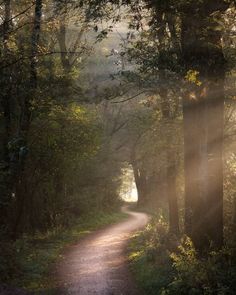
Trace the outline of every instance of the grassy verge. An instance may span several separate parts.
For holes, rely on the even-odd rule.
[[[167,228],[164,223],[160,226],[156,228],[156,221],[152,221],[148,225],[145,230],[139,232],[134,235],[129,245],[129,256],[130,268],[138,284],[143,291],[143,294],[152,295],[166,294],[162,292],[162,288],[170,283],[173,277],[173,272],[171,264],[171,261],[168,250],[166,249],[164,244],[160,245],[157,241],[161,234],[163,237],[167,232]],[[157,233],[160,229],[160,231],[157,235]]]
[[[236,241],[233,239],[227,240],[223,249],[219,250],[210,250],[207,255],[201,256],[197,253],[190,239],[185,236],[178,238],[169,234],[167,225],[163,222],[154,218],[145,230],[135,235],[130,243],[129,254],[130,267],[140,286],[146,295],[165,295],[169,294],[178,295],[213,295],[217,294],[222,295],[231,295],[236,294]]]
[[[46,291],[56,289],[56,281],[49,277],[50,272],[55,262],[62,257],[62,250],[68,245],[79,240],[82,237],[101,227],[117,222],[127,217],[127,215],[123,213],[97,213],[95,214],[78,219],[74,225],[70,229],[58,228],[43,234],[38,234],[33,237],[25,236],[18,240],[13,244],[9,245],[5,245],[5,255],[0,252],[0,272],[2,281],[8,284],[26,289],[35,292],[43,292],[39,294],[53,294]]]

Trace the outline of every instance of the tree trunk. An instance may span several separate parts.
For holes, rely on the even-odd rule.
[[[0,147],[0,224],[1,232],[6,231],[6,227],[7,221],[8,211],[11,200],[11,189],[10,182],[11,184],[10,173],[10,160],[9,155],[8,144],[10,140],[11,126],[11,95],[12,89],[11,84],[11,68],[7,67],[7,68],[2,70],[2,75],[3,79],[2,86],[0,106],[0,136],[1,140]],[[7,60],[10,56],[10,51],[8,47],[8,43],[10,31],[11,23],[11,2],[12,1],[8,0],[3,1],[4,5],[4,11],[3,34],[3,46],[2,59]]]
[[[17,203],[21,202],[25,203],[26,202],[24,198],[28,198],[25,195],[21,196],[22,188],[19,186],[24,186],[24,170],[26,159],[27,148],[29,131],[32,118],[32,101],[35,99],[38,82],[37,67],[38,59],[39,41],[41,28],[42,10],[42,0],[35,0],[35,9],[34,20],[31,38],[31,51],[30,72],[29,87],[28,94],[26,95],[22,104],[20,122],[18,132],[18,157],[12,164],[12,170],[14,170],[14,178],[12,181],[12,186],[17,188],[16,193],[16,201]],[[17,216],[21,216],[22,206],[18,205],[19,212],[15,212]],[[15,235],[17,230],[17,227],[15,227]],[[19,191],[19,196],[17,193]]]
[[[223,137],[224,115],[224,77],[223,77],[210,83],[208,96],[209,106],[208,141],[208,175],[209,179],[208,184],[208,209],[206,213],[207,214],[208,234],[211,241],[213,241],[214,245],[219,248],[222,246],[223,242],[223,165],[222,161],[223,145]]]
[[[176,160],[175,151],[173,148],[173,138],[172,134],[166,134],[166,147],[167,151],[166,158],[166,166],[167,164],[166,173],[166,191],[168,199],[169,213],[169,231],[172,233],[179,234],[179,219],[178,204],[176,188],[176,173],[177,175],[176,166]],[[162,119],[166,126],[167,123],[168,128],[173,127],[171,123],[173,119],[172,115],[171,108],[168,96],[168,91],[165,87],[161,87],[159,92],[161,99],[161,103]],[[165,72],[160,73],[160,77],[164,84],[165,78]]]
[[[137,164],[136,163],[132,163],[132,167],[133,167],[135,181],[138,194],[138,204],[137,202],[138,207],[141,207],[145,205],[147,196],[146,195],[147,191],[146,190],[146,175],[142,169],[138,168]]]
[[[61,21],[60,19],[59,29],[59,33],[58,31],[57,37],[60,49],[61,63],[65,72],[65,73],[69,73],[71,69],[71,67],[69,57],[67,52],[66,39],[66,27],[65,20],[64,17]]]
[[[35,9],[34,22],[31,40],[31,54],[30,71],[29,92],[27,96],[25,97],[24,104],[22,112],[22,116],[20,129],[20,133],[26,142],[27,141],[27,137],[30,125],[32,111],[31,110],[32,102],[34,98],[35,94],[35,90],[37,89],[38,80],[37,73],[37,65],[38,61],[37,59],[39,43],[40,33],[41,29],[42,7],[42,0],[35,0]]]
[[[178,204],[176,188],[176,165],[175,160],[173,157],[174,152],[170,149],[168,149],[167,154],[168,161],[167,166],[167,191],[169,210],[169,229],[170,233],[179,234],[179,219]]]
[[[206,101],[204,100],[200,101],[199,89],[194,93],[189,94],[195,96],[197,100],[191,100],[188,93],[184,99],[183,113],[184,121],[184,157],[185,179],[185,231],[193,240],[197,248],[200,248],[207,243],[206,236],[203,232],[206,228],[206,224],[205,211],[207,207],[207,190],[208,180],[207,149],[207,116]]]
[[[224,59],[221,46],[221,33],[214,28],[218,25],[212,21],[208,23],[208,35],[205,34],[203,24],[207,22],[209,17],[208,13],[205,9],[205,14],[197,22],[195,17],[185,16],[182,20],[182,56],[187,70],[194,70],[197,68],[197,77],[202,85],[194,85],[189,82],[189,88],[184,98],[183,106],[184,126],[184,140],[185,180],[185,226],[186,232],[192,239],[197,249],[203,251],[212,245],[218,248],[222,246],[223,240],[223,171],[222,164],[223,132],[224,118],[223,114],[224,106]]]

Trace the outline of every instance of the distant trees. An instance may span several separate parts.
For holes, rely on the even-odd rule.
[[[176,180],[178,172],[177,164],[179,161],[179,157],[176,153],[181,145],[178,136],[178,120],[181,115],[179,100],[179,90],[177,86],[177,80],[170,71],[175,71],[174,61],[169,60],[171,56],[171,49],[174,53],[176,49],[176,40],[172,39],[168,40],[168,33],[166,27],[166,21],[164,11],[153,8],[153,19],[157,18],[159,22],[150,22],[150,29],[141,31],[139,39],[132,42],[132,46],[128,47],[128,54],[131,59],[136,61],[139,66],[139,76],[138,81],[142,80],[142,86],[153,93],[153,100],[151,106],[156,114],[156,122],[159,138],[154,139],[160,141],[159,146],[156,150],[156,153],[163,153],[165,163],[159,173],[161,177],[159,181],[155,178],[157,186],[163,186],[164,190],[158,193],[164,195],[168,204],[169,210],[169,229],[171,233],[179,233],[179,213],[177,197]],[[160,163],[157,162],[154,171],[157,170]],[[153,53],[155,49],[156,55]],[[151,157],[155,158],[153,154]],[[156,159],[159,158],[157,154]]]

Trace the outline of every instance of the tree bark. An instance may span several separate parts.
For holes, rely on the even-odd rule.
[[[62,18],[64,19],[60,20],[59,29],[59,31],[57,35],[60,49],[61,63],[65,72],[66,73],[70,72],[71,68],[71,66],[69,58],[67,51],[66,40],[66,25],[64,17]]]
[[[138,201],[137,203],[138,207],[141,207],[145,205],[147,198],[147,189],[146,184],[147,186],[146,179],[146,174],[144,169],[140,169],[136,163],[132,162],[132,166],[133,168],[135,181],[138,194]]]
[[[36,97],[36,92],[38,85],[38,77],[37,70],[39,45],[39,41],[41,29],[42,13],[42,0],[35,0],[35,6],[33,27],[31,37],[31,54],[30,69],[29,88],[28,92],[25,97],[21,107],[21,114],[18,132],[18,157],[14,163],[12,163],[12,168],[15,172],[14,173],[14,178],[12,182],[12,186],[16,188],[15,191],[16,202],[18,205],[19,211],[16,212],[16,215],[20,217],[23,209],[19,202],[26,203],[26,195],[21,195],[22,190],[21,186],[24,186],[24,170],[26,162],[26,155],[27,151],[28,137],[31,122],[32,118],[32,102]],[[13,228],[16,231],[17,227]],[[21,156],[21,153],[25,155]],[[16,235],[17,233],[13,233]],[[16,193],[19,192],[19,194]]]
[[[37,58],[39,47],[39,41],[41,28],[42,10],[42,0],[35,0],[35,6],[34,23],[32,32],[31,43],[31,54],[30,71],[29,90],[29,94],[25,98],[22,112],[22,116],[20,128],[20,133],[26,142],[27,141],[27,137],[30,125],[31,119],[32,109],[31,111],[32,102],[34,98],[38,83],[37,70],[37,65],[38,61]]]
[[[207,148],[207,106],[205,100],[200,100],[200,91],[199,89],[194,93],[186,94],[183,104],[184,128],[184,157],[185,179],[185,231],[193,240],[197,248],[199,248],[207,243],[206,236],[202,233],[206,228],[206,224],[205,211],[207,207],[207,189],[208,181]],[[195,97],[195,100],[190,99],[189,95]]]
[[[179,234],[179,221],[178,202],[176,188],[176,165],[175,160],[173,157],[174,152],[170,149],[167,152],[168,163],[167,164],[167,191],[169,210],[169,231],[170,233]]]
[[[166,150],[167,148],[166,157],[166,166],[167,164],[166,173],[166,191],[168,199],[169,215],[169,230],[171,233],[178,234],[179,232],[179,222],[178,201],[176,189],[176,173],[177,175],[176,166],[176,160],[175,151],[173,148],[173,139],[172,134],[166,134]],[[168,128],[172,127],[170,123],[173,119],[171,108],[168,96],[168,90],[164,87],[160,87],[159,93],[161,98],[161,103],[162,119],[165,124]],[[161,81],[164,82],[165,80],[165,73],[161,71],[160,75]]]
[[[11,189],[10,185],[11,181],[10,176],[10,160],[9,155],[8,144],[10,140],[11,126],[11,94],[12,90],[11,83],[11,68],[7,68],[2,70],[2,87],[0,105],[0,126],[0,135],[1,139],[0,150],[0,224],[1,232],[6,231],[7,219],[9,206],[11,201]],[[3,1],[4,5],[4,11],[3,34],[3,47],[2,56],[3,60],[7,60],[10,56],[10,51],[8,47],[8,43],[11,25],[11,2],[12,1],[8,0]]]
[[[224,77],[221,77],[213,82],[211,80],[209,87],[208,99],[209,101],[209,113],[208,136],[208,178],[209,176],[208,185],[208,209],[206,213],[207,214],[208,234],[211,241],[213,241],[214,245],[219,248],[223,245],[223,165],[222,161],[223,147],[223,137],[224,115]]]
[[[224,78],[225,74],[224,59],[221,46],[221,33],[215,29],[216,24],[211,20],[209,23],[210,12],[205,9],[203,14],[196,22],[196,17],[186,15],[182,20],[182,58],[185,64],[186,70],[196,70],[200,81],[202,85],[194,85],[190,83],[183,102],[184,130],[184,140],[185,180],[185,226],[186,232],[192,239],[197,249],[201,251],[208,249],[210,245],[220,248],[223,243],[223,169],[222,164],[224,109]],[[205,34],[205,26],[208,26],[208,34]]]

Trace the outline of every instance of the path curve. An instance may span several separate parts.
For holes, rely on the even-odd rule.
[[[130,215],[125,221],[112,225],[87,236],[77,244],[70,247],[64,259],[59,266],[59,278],[64,290],[63,294],[84,295],[138,295],[140,294],[133,282],[128,269],[125,252],[128,240],[134,232],[144,227],[148,221],[148,217],[145,213],[131,212],[126,207],[122,210]]]

